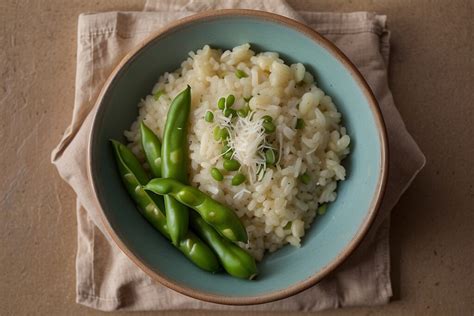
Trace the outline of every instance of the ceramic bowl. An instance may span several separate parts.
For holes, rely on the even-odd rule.
[[[288,297],[315,284],[339,265],[357,246],[373,221],[382,197],[387,175],[388,152],[384,124],[376,101],[370,89],[356,68],[333,44],[311,29],[295,21],[273,14],[247,10],[224,10],[199,14],[180,20],[151,36],[123,59],[107,80],[98,98],[98,109],[95,116],[89,144],[89,175],[108,233],[126,255],[140,268],[155,280],[172,289],[197,299],[224,304],[257,304]],[[266,256],[258,265],[260,273],[258,279],[250,281],[233,278],[224,273],[212,274],[203,271],[193,265],[149,224],[139,213],[123,187],[117,171],[109,140],[113,138],[124,141],[123,132],[137,118],[137,102],[149,93],[160,75],[167,71],[174,71],[190,52],[208,44],[212,47],[230,48],[248,42],[255,51],[276,51],[288,63],[301,62],[314,74],[323,90],[332,97],[343,116],[344,123],[351,137],[351,153],[344,163],[347,170],[347,180],[339,184],[337,201],[330,204],[326,215],[317,218],[305,235],[300,248],[288,246]]]

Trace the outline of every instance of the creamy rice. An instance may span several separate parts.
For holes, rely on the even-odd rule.
[[[257,260],[261,260],[265,251],[273,252],[287,243],[299,247],[306,230],[314,219],[321,204],[334,201],[336,197],[337,181],[345,180],[345,170],[340,161],[348,155],[350,139],[341,123],[341,116],[331,98],[318,88],[313,77],[302,64],[286,65],[276,52],[254,53],[248,43],[223,52],[206,46],[196,52],[190,52],[188,57],[175,72],[162,75],[150,94],[139,103],[139,117],[125,134],[133,151],[143,160],[139,144],[139,124],[142,120],[162,138],[168,108],[173,98],[189,84],[192,89],[192,109],[188,133],[190,161],[189,165],[190,183],[219,201],[233,208],[246,226],[249,236],[249,243],[241,246],[247,249]],[[255,161],[235,154],[234,159],[240,160],[242,166],[240,170],[247,178],[246,182],[238,186],[232,186],[230,180],[235,172],[224,173],[224,181],[218,182],[211,177],[210,170],[214,167],[222,168],[222,143],[214,140],[213,133],[215,126],[232,126],[230,140],[242,139],[241,131],[246,125],[255,123],[265,115],[270,115],[277,129],[273,134],[264,136],[263,147],[273,147],[278,153],[278,163],[261,171],[259,165],[252,165]],[[231,124],[217,107],[218,100],[231,94],[235,96],[234,110],[245,106],[245,98],[252,97],[248,103],[253,114],[246,119],[236,117]],[[208,123],[203,119],[207,110],[214,113],[214,123]],[[304,128],[295,129],[297,118],[304,120]],[[304,184],[299,176],[305,173],[309,176],[309,183]],[[238,78],[236,69],[243,71],[246,77]],[[164,92],[158,99],[153,96],[159,91]]]

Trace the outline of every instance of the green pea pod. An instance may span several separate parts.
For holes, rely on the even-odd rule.
[[[191,90],[189,85],[185,90],[178,94],[172,102],[168,111],[163,138],[162,155],[162,177],[175,179],[183,182],[187,182],[187,173],[186,148],[188,147],[187,140],[187,128],[191,102]],[[181,239],[185,236],[188,229],[188,208],[177,201],[171,196],[164,197],[168,228],[173,244],[177,245]]]
[[[206,271],[214,273],[220,271],[220,265],[218,260],[216,256],[209,246],[204,242],[195,234],[191,231],[189,229],[184,238],[179,242],[178,248],[185,256],[197,266]]]
[[[161,177],[161,143],[158,138],[152,130],[143,122],[142,122],[140,126],[141,142],[142,148],[145,154],[146,158],[151,170],[153,177]]]
[[[118,168],[123,182],[127,190],[137,205],[142,215],[159,231],[168,239],[170,239],[170,235],[168,231],[166,218],[161,210],[165,208],[162,197],[149,195],[142,187],[148,182],[148,177],[135,156],[127,147],[117,141],[111,140],[113,145]],[[214,272],[219,271],[219,263],[213,251],[198,237],[193,233],[190,230],[185,237],[181,241],[177,247],[187,258],[203,270]]]
[[[258,273],[254,258],[243,249],[224,238],[220,235],[196,213],[192,212],[190,214],[190,222],[191,226],[196,232],[214,251],[217,255],[224,269],[231,275],[235,277],[247,279],[253,279]]]
[[[149,190],[157,194],[164,195],[169,195],[173,197],[179,202],[192,208],[198,212],[206,222],[216,229],[218,233],[232,241],[248,242],[248,238],[246,230],[237,215],[229,208],[221,204],[194,187],[183,184],[178,181],[173,179],[158,178],[152,180],[145,186],[145,190]]]

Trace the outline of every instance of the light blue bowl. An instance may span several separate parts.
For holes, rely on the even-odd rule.
[[[98,99],[99,108],[95,117],[89,145],[89,168],[91,180],[97,199],[102,209],[104,222],[110,234],[121,249],[142,269],[157,281],[184,294],[200,299],[225,304],[257,304],[287,297],[314,285],[343,261],[357,246],[373,220],[383,193],[387,172],[387,144],[384,126],[377,104],[369,88],[359,73],[344,55],[332,44],[312,30],[294,21],[279,16],[258,11],[238,10],[225,10],[206,13],[181,20],[152,37],[125,58],[108,79]],[[274,253],[266,255],[264,260],[258,265],[260,273],[258,279],[251,281],[236,279],[223,273],[214,275],[200,270],[191,263],[151,226],[139,213],[124,188],[118,175],[109,139],[113,138],[125,141],[123,133],[137,117],[137,102],[148,94],[161,74],[175,70],[186,57],[187,53],[208,44],[212,47],[229,48],[249,42],[256,51],[276,51],[288,63],[301,62],[316,76],[318,84],[331,96],[342,113],[345,125],[352,139],[351,154],[345,162],[348,173],[347,180],[340,184],[336,201],[329,206],[327,214],[317,219],[304,237],[301,249],[287,246]]]

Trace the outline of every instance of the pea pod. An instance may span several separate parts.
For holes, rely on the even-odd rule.
[[[214,251],[217,255],[224,269],[231,275],[235,277],[247,279],[253,279],[257,274],[257,267],[254,258],[243,249],[224,238],[220,235],[195,212],[190,212],[190,225],[196,232]]]
[[[175,179],[182,182],[187,182],[187,175],[186,148],[188,147],[187,140],[187,128],[191,102],[191,89],[188,85],[187,88],[177,95],[172,102],[168,111],[163,138],[161,171],[163,177]],[[175,200],[172,196],[166,196],[164,197],[168,229],[173,244],[177,245],[184,237],[188,229],[188,208]]]
[[[188,232],[183,239],[179,242],[178,248],[186,257],[196,265],[202,269],[206,271],[214,273],[220,271],[220,265],[218,260],[216,256],[208,245],[204,242],[195,234],[192,231],[188,230]]]
[[[158,196],[151,196],[143,189],[143,185],[147,183],[149,179],[135,156],[127,147],[116,141],[112,140],[112,142],[118,167],[122,180],[127,190],[137,205],[142,215],[162,234],[168,239],[170,239],[170,235],[168,231],[166,218],[161,210],[164,209],[163,199]],[[217,259],[212,250],[198,237],[189,230],[187,234],[181,241],[177,247],[187,258],[203,270],[214,272],[219,271],[219,264]]]
[[[157,194],[164,195],[169,195],[173,197],[181,203],[190,207],[197,211],[206,222],[216,229],[218,233],[232,241],[248,242],[248,238],[246,230],[235,213],[229,208],[221,204],[196,188],[181,183],[173,179],[158,178],[152,180],[145,186],[145,190],[149,190]]]
[[[142,148],[145,154],[146,158],[151,170],[152,175],[155,177],[161,177],[161,144],[158,138],[152,130],[143,122],[142,122],[140,126],[141,142]]]

